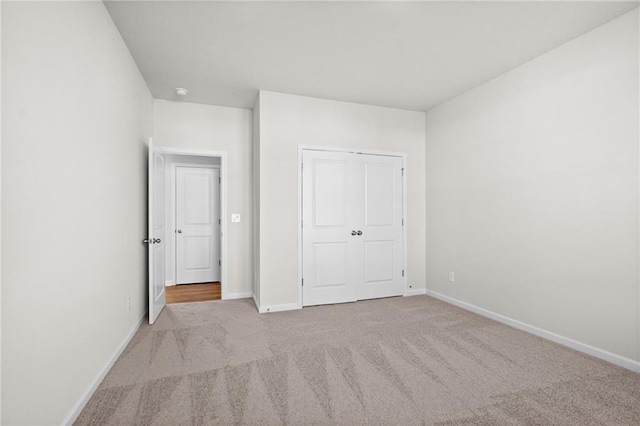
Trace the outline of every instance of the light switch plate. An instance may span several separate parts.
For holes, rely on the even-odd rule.
[[[241,217],[239,213],[234,213],[236,214],[231,214],[231,222],[234,223],[239,223],[241,221]]]

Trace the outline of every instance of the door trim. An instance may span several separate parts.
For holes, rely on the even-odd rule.
[[[221,179],[220,198],[221,240],[221,251],[220,255],[221,259],[221,299],[227,299],[229,285],[228,278],[227,245],[227,216],[226,212],[227,200],[227,151],[213,151],[166,147],[156,147],[156,151],[165,154],[194,156],[197,157],[215,157],[220,158],[220,175]]]
[[[303,151],[313,151],[336,152],[386,156],[391,157],[400,157],[402,160],[403,173],[402,180],[402,219],[404,223],[403,230],[403,269],[405,272],[403,278],[403,287],[404,285],[403,297],[413,293],[413,289],[408,289],[407,284],[408,273],[407,262],[407,230],[408,226],[407,215],[407,179],[406,153],[402,152],[383,151],[366,149],[335,147],[298,144],[298,151],[297,174],[298,197],[297,204],[298,209],[297,232],[297,255],[298,259],[297,284],[297,309],[303,308],[303,287],[302,283],[303,275],[303,234],[302,230],[303,210],[303,186],[302,182],[303,174],[302,166],[303,160]]]

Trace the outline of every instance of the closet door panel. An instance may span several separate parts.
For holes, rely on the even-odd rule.
[[[312,205],[312,223],[314,228],[331,227],[344,227],[347,221],[347,209],[346,198],[348,171],[348,162],[341,160],[323,160],[313,159],[311,162],[313,186],[311,197]]]
[[[349,267],[348,262],[349,253],[348,252],[348,243],[344,242],[315,242],[312,247],[312,254],[313,258],[312,263],[314,273],[313,282],[316,288],[321,288],[341,286],[348,286]]]
[[[397,213],[394,208],[395,204],[394,172],[395,172],[394,164],[365,162],[365,183],[366,209],[364,213],[366,226],[380,226],[384,227],[393,226],[396,218],[393,215]]]
[[[303,278],[303,306],[355,301],[357,284],[354,272],[354,240],[351,234],[350,219],[353,215],[353,202],[351,198],[353,190],[352,154],[315,151],[303,151]]]
[[[367,241],[364,245],[365,252],[364,254],[366,261],[365,269],[366,273],[365,280],[370,283],[376,283],[380,282],[385,283],[394,280],[394,263],[395,241]]]
[[[359,282],[358,291],[358,300],[403,295],[403,279],[402,274],[403,260],[402,199],[402,160],[398,157],[393,157],[369,155],[360,155],[360,160],[362,164],[362,175],[364,190],[364,205],[362,223],[362,234],[364,265],[364,278]]]

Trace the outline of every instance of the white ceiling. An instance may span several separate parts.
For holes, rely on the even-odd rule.
[[[246,108],[252,107],[259,89],[413,110],[426,110],[572,39],[637,7],[637,2],[585,1],[553,2],[191,2],[105,1],[106,6],[146,80],[154,97],[162,99],[176,99],[174,87],[186,87],[190,93],[183,99],[190,102]]]

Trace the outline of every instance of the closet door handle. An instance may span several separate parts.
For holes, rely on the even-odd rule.
[[[358,233],[354,230],[352,230],[351,234],[352,236],[356,236],[357,234]]]
[[[363,234],[361,230],[358,230],[357,233],[358,237],[359,236]]]

